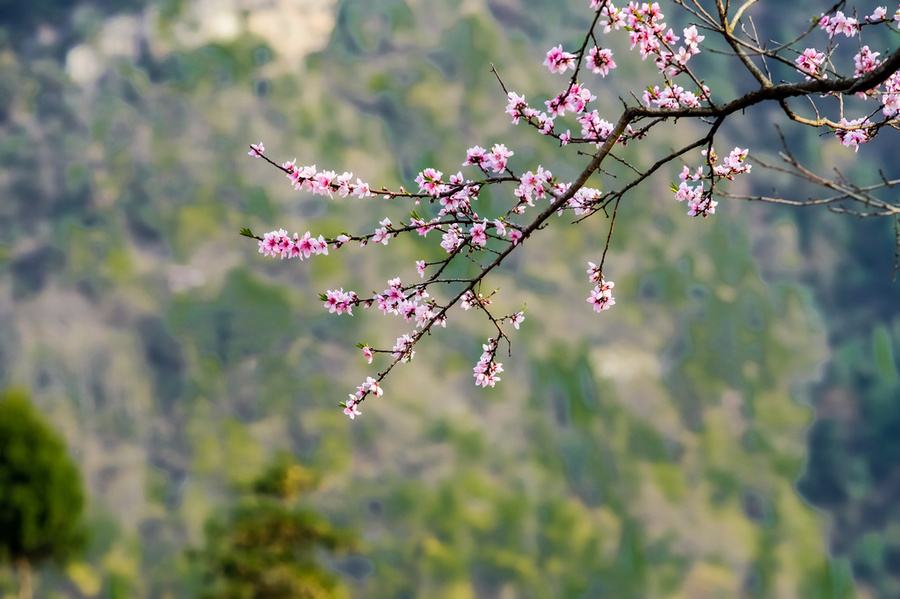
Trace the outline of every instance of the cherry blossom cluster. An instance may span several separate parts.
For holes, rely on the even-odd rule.
[[[358,303],[358,297],[356,293],[351,291],[345,292],[343,288],[336,290],[328,290],[320,297],[329,313],[339,315],[344,314],[353,315],[352,309],[354,305]]]
[[[407,199],[416,207],[407,215],[379,216],[378,224],[362,234],[341,233],[333,237],[292,234],[281,228],[256,237],[248,228],[241,233],[256,240],[263,256],[304,260],[354,242],[361,247],[384,247],[403,235],[423,238],[444,250],[435,261],[415,260],[416,282],[404,284],[399,275],[389,279],[385,289],[362,295],[339,287],[320,294],[324,309],[335,316],[373,313],[401,318],[410,329],[382,347],[358,343],[366,364],[386,360],[386,367],[366,379],[340,406],[351,421],[361,414],[360,403],[383,394],[382,383],[395,366],[413,360],[417,344],[439,327],[446,328],[453,308],[486,317],[493,330],[472,372],[476,386],[495,387],[504,368],[496,356],[503,341],[511,347],[508,328],[518,330],[525,319],[525,309],[501,316],[495,315],[497,290],[482,293],[485,278],[529,237],[547,226],[550,216],[574,215],[578,222],[600,212],[610,219],[600,264],[588,262],[587,276],[593,286],[586,301],[594,312],[605,312],[615,305],[614,282],[603,277],[620,201],[659,169],[698,149],[705,159],[699,167],[684,166],[672,191],[676,200],[687,204],[689,216],[706,218],[716,213],[716,197],[729,196],[718,187],[751,170],[747,148],[736,147],[720,160],[712,145],[724,119],[762,101],[775,100],[792,120],[833,131],[841,145],[857,150],[884,128],[896,128],[900,104],[900,72],[882,73],[896,58],[896,51],[882,53],[861,42],[863,30],[878,23],[895,30],[900,22],[900,6],[891,18],[885,6],[862,18],[836,8],[820,16],[811,30],[777,52],[753,46],[759,41],[735,25],[752,1],[733,11],[726,2],[719,23],[696,2],[675,2],[697,19],[679,32],[668,26],[658,2],[631,2],[618,9],[610,0],[588,0],[595,17],[579,48],[556,44],[545,53],[543,64],[552,74],[567,76],[559,93],[530,105],[525,96],[507,88],[498,72],[493,71],[507,98],[505,112],[515,126],[523,123],[562,146],[580,145],[589,163],[576,180],[562,181],[543,165],[516,165],[514,152],[502,142],[468,147],[461,170],[427,166],[415,175],[415,190],[374,188],[351,172],[324,170],[292,160],[279,163],[270,159],[262,142],[251,144],[248,154],[282,171],[296,190],[330,198],[366,198]],[[600,35],[621,31],[641,59],[656,65],[655,80],[629,96],[635,101],[614,119],[579,76],[607,78],[617,69],[615,57]],[[694,70],[706,36],[719,33],[761,85],[756,99],[752,93],[721,105]],[[678,123],[680,119],[691,119],[708,127],[706,135],[646,167],[625,160],[618,150],[627,143],[644,138],[658,123]],[[841,82],[836,38],[861,38],[853,62],[853,77],[865,83],[817,94],[828,86]],[[840,99],[838,116],[806,118],[793,114],[786,101],[797,96]],[[845,115],[844,96],[861,103],[878,99],[884,120],[877,117],[878,107],[856,118]],[[767,58],[795,69],[796,84],[769,81]],[[498,203],[478,203],[483,189],[492,186],[507,190],[491,196],[507,199],[505,206],[491,215]],[[810,34],[828,39],[821,49],[805,41]],[[796,86],[779,97],[775,93],[786,84]],[[587,184],[592,175],[604,178],[600,184]],[[609,171],[604,160],[609,157],[617,162]]]
[[[589,280],[595,285],[586,301],[591,304],[595,312],[600,312],[608,310],[616,303],[615,299],[612,294],[612,290],[615,286],[615,282],[604,279],[602,272],[602,267],[592,262],[588,262],[588,267],[587,272]]]
[[[856,18],[846,16],[842,11],[838,10],[834,15],[821,15],[819,22],[820,28],[828,33],[829,38],[833,38],[836,34],[842,34],[849,38],[856,36],[860,29],[859,24]]]
[[[508,160],[515,154],[503,144],[494,144],[489,152],[479,146],[474,146],[468,149],[466,155],[466,159],[462,166],[477,166],[486,172],[501,173],[507,169]],[[437,172],[439,179],[441,174]]]
[[[818,28],[827,34],[828,47],[823,51],[815,47],[807,47],[794,59],[794,64],[807,80],[828,78],[826,67],[831,59],[831,52],[837,47],[834,38],[841,36],[852,39],[860,36],[863,27],[880,24],[900,24],[900,4],[890,20],[885,6],[879,6],[861,21],[839,10],[818,16]],[[853,119],[845,117],[843,105],[841,105],[841,115],[837,122],[819,119],[821,123],[832,127],[838,140],[843,145],[857,151],[860,145],[866,143],[877,133],[878,125],[870,120],[869,115]],[[900,74],[895,71],[884,83],[884,88],[877,86],[857,93],[858,97],[865,99],[875,97],[880,98],[885,119],[893,119],[900,110]],[[873,50],[869,46],[860,44],[859,51],[853,56],[854,68],[853,78],[858,78],[873,72],[882,64],[881,53]]]
[[[854,149],[854,151],[858,151],[859,145],[868,142],[874,135],[874,127],[872,122],[868,118],[863,117],[853,120],[841,119],[838,124],[840,128],[836,129],[835,133],[841,144]]]
[[[826,59],[826,55],[822,52],[817,51],[815,48],[806,48],[797,58],[795,61],[798,69],[807,75],[807,80],[819,77],[827,78],[827,75],[821,71],[823,65]]]
[[[349,394],[349,400],[340,404],[343,408],[343,413],[353,420],[357,416],[362,415],[358,408],[359,404],[369,395],[376,397],[382,396],[384,392],[377,380],[371,377],[368,377],[363,383],[357,387],[357,391],[353,394]]]
[[[302,237],[295,233],[291,237],[284,228],[263,234],[265,235],[258,242],[259,253],[265,256],[276,257],[283,259],[299,258],[301,260],[307,259],[314,255],[328,255],[328,244],[323,236],[313,237],[308,230]]]
[[[361,303],[365,307],[375,306],[384,315],[396,315],[408,322],[414,321],[417,328],[423,328],[433,321],[437,325],[446,327],[446,318],[436,320],[437,306],[423,286],[417,286],[411,291],[403,287],[400,278],[395,278],[388,281],[388,288],[371,299]]]
[[[713,189],[718,179],[734,180],[736,175],[750,172],[752,166],[747,160],[749,150],[735,147],[720,163],[716,164],[717,157],[714,149],[703,150],[702,154],[706,159],[709,170],[710,188],[705,188],[703,168],[699,167],[692,171],[688,166],[684,166],[679,176],[680,183],[677,187],[673,186],[676,201],[687,203],[689,209],[687,214],[692,217],[700,216],[706,218],[714,214],[719,203],[713,199]]]
[[[483,345],[483,352],[479,360],[473,369],[473,373],[476,385],[482,387],[494,387],[501,379],[498,375],[503,372],[503,365],[495,360],[496,354],[498,347],[498,340],[494,338],[489,338],[486,344]]]

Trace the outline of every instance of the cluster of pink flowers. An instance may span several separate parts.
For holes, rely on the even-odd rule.
[[[587,274],[590,281],[595,284],[586,301],[592,305],[594,311],[599,313],[610,309],[616,303],[611,291],[615,286],[615,282],[605,280],[599,266],[592,262],[588,262]]]
[[[389,218],[384,218],[379,223],[379,227],[375,230],[370,239],[372,243],[379,243],[383,245],[388,245],[389,241],[390,241],[393,229],[393,224]]]
[[[892,118],[896,116],[900,111],[900,70],[890,76],[885,83],[885,89],[881,96],[882,106],[882,110],[885,117]]]
[[[713,198],[711,189],[707,190],[703,182],[703,169],[699,166],[693,171],[685,165],[679,175],[680,183],[677,187],[673,187],[676,201],[687,203],[689,208],[687,214],[692,217],[701,216],[705,218],[714,214],[718,203]],[[717,156],[714,150],[708,153],[705,149],[701,152],[710,167],[710,178],[734,180],[735,175],[749,173],[753,167],[747,160],[749,150],[735,147],[720,163],[716,164]]]
[[[489,338],[487,343],[483,345],[483,353],[473,370],[474,379],[477,386],[486,387],[494,387],[501,379],[498,374],[503,372],[503,368],[502,363],[495,362],[495,358],[498,345],[498,340],[493,338]]]
[[[868,45],[864,45],[854,57],[854,64],[855,66],[854,77],[858,77],[874,70],[880,63],[878,59],[880,53],[871,51]]]
[[[506,170],[509,158],[513,156],[514,152],[510,150],[503,144],[494,144],[489,152],[479,146],[474,146],[467,150],[467,156],[463,166],[468,166],[472,165],[477,166],[486,172],[501,173]]]
[[[563,50],[562,45],[558,45],[547,52],[545,60],[543,64],[549,69],[551,73],[563,73],[569,69],[574,69],[576,64],[577,55]]]
[[[718,164],[714,165],[713,171],[718,177],[722,177],[733,181],[735,175],[749,173],[753,167],[747,160],[749,150],[736,147]],[[710,162],[714,162],[716,158],[714,150],[709,158]],[[706,151],[702,151],[702,155],[707,156]]]
[[[262,141],[258,142],[260,143],[254,144],[250,144],[250,150],[247,154],[252,157],[261,158],[265,151],[265,147]]]
[[[533,207],[535,199],[540,200],[546,198],[549,192],[547,188],[553,183],[553,175],[551,171],[545,169],[539,165],[536,171],[527,171],[521,176],[519,184],[514,191],[514,195],[518,200],[517,208],[520,207],[523,212],[525,204]]]
[[[597,110],[580,115],[577,120],[581,126],[581,138],[595,142],[598,146],[607,139],[614,129],[613,124],[601,118]]]
[[[418,174],[414,181],[419,185],[419,190],[432,196],[438,196],[448,188],[442,182],[443,173],[433,168],[426,168]]]
[[[595,46],[588,51],[585,61],[587,68],[596,74],[600,74],[602,77],[606,77],[610,71],[618,67],[613,59],[613,52],[609,49],[602,49]]]
[[[837,11],[833,16],[821,15],[819,22],[820,28],[828,33],[830,39],[837,34],[842,34],[849,38],[854,37],[859,31],[859,24],[857,19],[847,16],[841,11]]]
[[[472,246],[485,247],[487,243],[487,233],[486,231],[488,224],[486,220],[481,223],[476,223],[471,227],[469,233]]]
[[[554,98],[546,101],[545,104],[549,113],[555,117],[564,115],[567,111],[576,113],[580,113],[584,111],[587,103],[594,101],[596,98],[589,89],[577,83],[573,83],[568,90],[563,92]],[[552,131],[553,118],[543,115],[545,123],[542,129],[548,125]],[[541,115],[535,115],[540,119]]]
[[[807,75],[806,79],[811,79],[815,77],[827,78],[826,74],[820,72],[821,68],[825,61],[826,57],[824,53],[818,51],[814,48],[807,48],[796,58],[795,63],[798,69]]]
[[[313,255],[328,255],[328,243],[321,234],[315,239],[308,230],[302,237],[295,233],[291,237],[284,228],[263,234],[263,238],[258,242],[258,251],[265,256],[278,257],[285,259],[298,258],[303,261]]]
[[[681,182],[675,192],[675,199],[680,202],[687,202],[689,209],[687,214],[692,217],[701,216],[705,218],[715,213],[718,202],[712,199],[712,195],[705,190],[704,184],[700,181],[696,185],[692,185],[688,182],[694,179],[688,179]]]
[[[375,295],[372,301],[383,314],[390,314],[399,316],[408,322],[415,321],[417,327],[422,328],[438,314],[434,303],[423,287],[417,286],[414,291],[405,292],[399,278],[395,278],[388,281],[388,288],[381,293]],[[446,319],[442,318],[437,324],[446,327]]]
[[[858,152],[859,145],[868,142],[872,137],[873,128],[871,123],[867,118],[863,117],[855,120],[849,120],[842,118],[838,124],[843,128],[836,129],[835,133],[841,144],[846,147],[850,147]]]
[[[602,198],[602,192],[598,189],[587,187],[581,187],[568,202],[567,207],[572,209],[577,216],[586,214],[592,210]]]
[[[401,362],[407,362],[411,361],[415,354],[413,347],[415,343],[415,339],[407,334],[401,335],[403,336],[398,337],[392,349],[392,357]]]
[[[688,108],[695,108],[700,106],[700,101],[709,97],[709,88],[704,86],[699,96],[693,92],[685,89],[681,86],[674,84],[670,84],[661,88],[657,85],[645,90],[642,95],[642,100],[645,105],[649,107],[653,105],[661,109],[665,109],[669,110],[681,107]]]
[[[357,391],[353,394],[349,394],[349,400],[340,404],[343,408],[343,413],[353,420],[357,416],[362,415],[358,408],[359,404],[369,395],[379,397],[383,395],[383,390],[377,380],[371,377],[368,377],[363,383],[357,387]]]
[[[330,170],[318,171],[316,165],[298,166],[295,159],[281,163],[281,167],[296,190],[301,191],[306,191],[319,195],[331,197],[336,193],[341,197],[354,196],[360,198],[367,198],[373,195],[369,185],[357,177],[353,183],[354,173],[346,172],[339,175],[334,171]]]
[[[352,291],[345,292],[342,288],[335,290],[327,290],[320,298],[324,303],[324,307],[332,314],[340,315],[345,313],[352,316],[352,308],[358,301],[358,297],[356,293]]]
[[[460,308],[466,311],[479,306],[484,307],[490,306],[492,302],[490,298],[485,296],[480,293],[476,295],[473,291],[469,290],[463,296],[460,301]]]

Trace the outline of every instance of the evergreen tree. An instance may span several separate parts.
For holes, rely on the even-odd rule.
[[[47,560],[62,562],[80,550],[83,544],[82,514],[84,503],[84,493],[79,472],[60,436],[49,426],[24,393],[16,391],[0,392],[0,563],[12,564],[19,574],[19,597],[26,598],[32,595],[31,570],[33,566]]]
[[[321,550],[342,551],[352,548],[354,542],[347,533],[336,529],[315,512],[298,505],[298,497],[315,486],[316,478],[310,471],[286,457],[280,457],[255,483],[251,491],[227,517],[212,519],[207,528],[207,540],[204,550],[194,555],[202,571],[202,597],[249,599],[277,598],[292,599],[320,599],[346,596],[345,590],[336,577],[317,562],[317,555]]]

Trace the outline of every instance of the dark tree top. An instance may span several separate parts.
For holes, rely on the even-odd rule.
[[[80,474],[62,439],[49,425],[21,391],[0,391],[0,563],[25,560],[32,563],[48,559],[63,561],[81,548],[83,541],[82,514],[84,503],[84,493]]]

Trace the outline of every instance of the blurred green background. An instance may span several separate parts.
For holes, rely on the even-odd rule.
[[[459,314],[456,328],[431,337],[353,424],[335,406],[368,372],[354,343],[390,344],[406,327],[371,314],[329,318],[316,296],[326,288],[379,289],[395,273],[412,278],[414,259],[438,256],[433,241],[399,240],[383,251],[348,248],[306,263],[265,260],[237,230],[368,231],[385,214],[396,222],[408,214],[404,206],[315,198],[293,192],[280,174],[246,156],[246,144],[262,139],[273,156],[356,173],[376,185],[406,185],[426,165],[454,173],[469,146],[506,142],[520,171],[542,164],[564,179],[580,171],[585,159],[509,122],[489,63],[495,63],[508,86],[536,99],[556,93],[559,81],[539,65],[548,46],[580,41],[590,16],[586,0],[82,0],[0,1],[0,387],[24,388],[45,420],[62,436],[84,480],[83,542],[71,560],[35,563],[35,597],[293,596],[476,598],[480,597],[672,597],[900,597],[900,292],[892,279],[894,229],[889,221],[855,221],[829,214],[724,202],[713,220],[690,220],[667,190],[677,166],[625,200],[607,270],[617,284],[616,309],[598,316],[589,311],[584,265],[602,250],[606,221],[552,227],[528,243],[491,281],[504,307],[530,309],[497,389],[476,391],[470,375],[487,330],[478,314]],[[796,154],[821,169],[837,166],[867,182],[890,165],[891,139],[864,146],[858,156],[810,130],[787,131]],[[604,118],[614,118],[620,96],[653,81],[653,68],[626,51],[621,35],[612,44],[620,68],[605,80],[587,77]],[[767,107],[725,126],[718,146],[777,150]],[[773,38],[786,37],[822,7],[808,0],[786,15],[782,3],[759,2],[755,22]],[[697,65],[720,98],[747,89],[728,61],[704,54]],[[626,156],[645,165],[685,136],[685,124],[648,142],[628,146]],[[805,195],[804,186],[758,171],[735,188]],[[18,593],[16,571],[0,550],[0,597]],[[479,201],[486,214],[509,201],[495,191]]]

